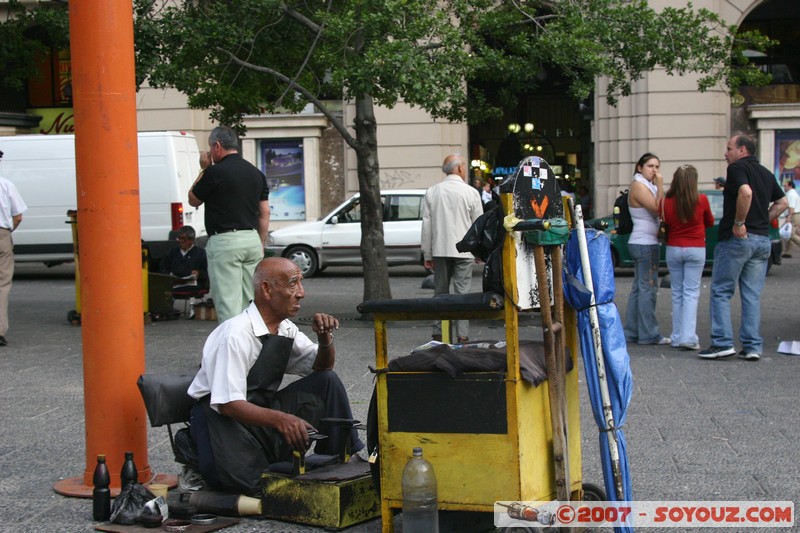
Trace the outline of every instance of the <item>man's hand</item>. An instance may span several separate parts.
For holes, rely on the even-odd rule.
[[[734,224],[732,229],[732,233],[736,238],[743,239],[747,239],[747,234],[746,225],[740,225]]]
[[[317,336],[318,346],[317,355],[311,369],[316,372],[333,369],[335,363],[335,347],[334,343],[333,330],[338,329],[339,325],[339,320],[330,315],[322,313],[316,313],[312,319],[312,330]]]
[[[334,317],[324,313],[315,313],[312,319],[312,331],[320,337],[330,334],[339,327],[339,321]]]
[[[434,265],[432,260],[425,260],[424,263],[424,268],[428,269],[432,271],[434,270]]]
[[[304,420],[296,416],[286,413],[281,413],[282,415],[275,427],[280,433],[286,442],[290,445],[292,449],[304,452],[310,447],[309,429],[313,429],[313,426]]]
[[[211,152],[205,151],[200,153],[199,159],[199,163],[202,170],[204,170],[213,164],[213,161],[211,157]]]
[[[300,451],[308,450],[310,439],[307,431],[314,427],[299,417],[280,411],[259,406],[245,400],[235,400],[224,404],[219,404],[218,409],[220,414],[236,420],[242,423],[274,428],[293,449]]]

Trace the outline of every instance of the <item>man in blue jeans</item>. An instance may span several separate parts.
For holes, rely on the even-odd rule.
[[[760,294],[764,285],[771,245],[768,235],[770,222],[786,209],[787,203],[784,193],[773,174],[759,163],[755,155],[755,141],[747,135],[734,135],[727,143],[725,158],[728,164],[726,183],[723,192],[723,215],[719,224],[719,241],[715,249],[712,275],[710,313],[711,323],[711,346],[697,355],[705,359],[720,359],[736,354],[732,330],[730,303],[738,283],[742,308],[739,337],[742,345],[739,357],[752,361],[759,361],[763,346],[760,330]]]

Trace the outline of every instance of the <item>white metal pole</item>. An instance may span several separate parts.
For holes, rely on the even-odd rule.
[[[617,501],[621,501],[625,498],[623,489],[618,447],[614,431],[615,425],[608,387],[601,337],[591,270],[591,266],[583,221],[581,205],[575,205],[575,223],[578,239],[584,283],[590,295],[589,317],[595,351],[595,356],[604,417],[612,464],[612,468],[617,496]]]

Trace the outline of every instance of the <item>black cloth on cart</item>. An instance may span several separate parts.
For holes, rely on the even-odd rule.
[[[395,372],[413,372],[442,371],[453,377],[469,371],[486,372],[506,370],[506,342],[491,340],[480,340],[458,345],[430,343],[414,350],[411,354],[393,359],[388,363],[388,370]],[[547,379],[544,346],[540,341],[519,341],[520,372],[522,379],[536,387]],[[567,372],[572,370],[573,365],[571,356],[566,358]]]

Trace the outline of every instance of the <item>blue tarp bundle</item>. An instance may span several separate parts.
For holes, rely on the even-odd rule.
[[[584,284],[584,273],[582,265],[577,230],[572,230],[566,249],[566,264],[564,270],[564,287],[565,299],[573,308],[578,310],[578,329],[587,385],[595,420],[600,429],[599,440],[606,492],[608,501],[632,501],[632,495],[624,432],[621,428],[625,422],[627,410],[632,394],[633,382],[622,322],[614,300],[615,291],[614,269],[611,258],[610,243],[604,233],[588,228],[585,232],[591,267],[591,271],[609,393],[618,446],[624,498],[617,498],[601,395],[589,310],[591,303],[591,295]],[[615,527],[616,532],[633,532],[633,527]]]

